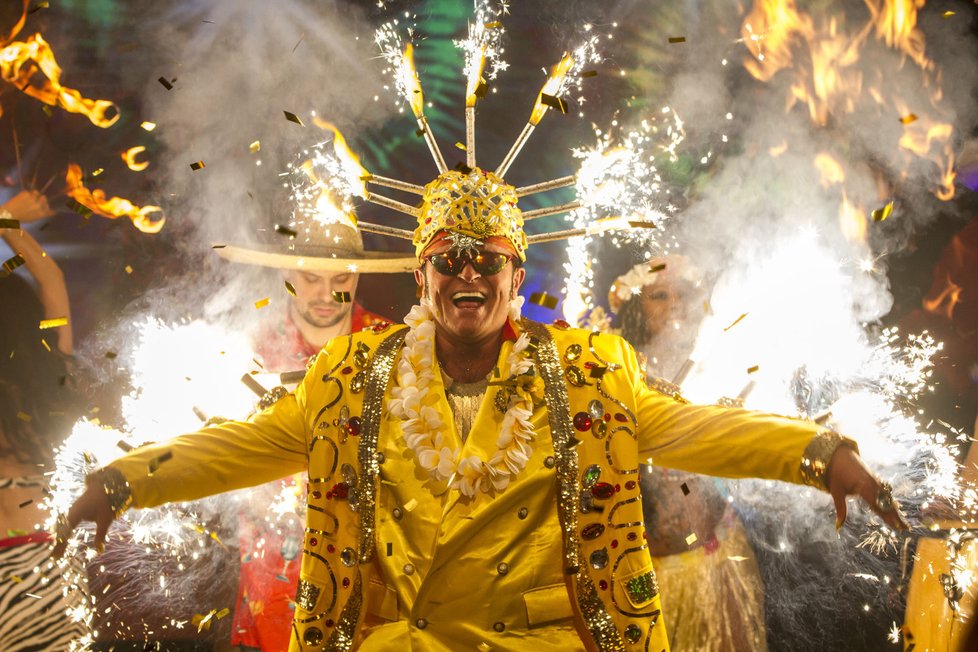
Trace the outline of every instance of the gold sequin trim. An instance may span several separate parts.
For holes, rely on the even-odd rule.
[[[602,651],[624,652],[625,644],[599,596],[592,580],[580,563],[580,543],[577,518],[579,503],[578,460],[575,446],[567,446],[573,435],[567,389],[555,344],[547,329],[539,323],[523,320],[523,327],[540,341],[536,354],[537,369],[543,381],[556,461],[559,492],[558,499],[558,515],[564,536],[564,552],[565,572],[575,575],[577,600],[582,617],[597,648]]]

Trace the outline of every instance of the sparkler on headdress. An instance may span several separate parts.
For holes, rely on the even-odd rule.
[[[503,51],[500,44],[503,31],[501,23],[496,20],[505,10],[505,6],[492,0],[474,0],[474,13],[473,20],[469,22],[467,39],[454,41],[455,46],[463,50],[465,54],[463,73],[467,81],[465,113],[466,129],[466,165],[470,168],[476,167],[475,128],[475,109],[477,100],[485,94],[487,87],[483,75],[488,61],[490,65],[487,76],[490,80],[495,78],[498,71],[507,65],[500,58]]]
[[[495,174],[500,177],[504,177],[538,124],[551,106],[545,102],[545,98],[558,97],[563,88],[567,76],[574,64],[574,59],[569,53],[565,53],[560,62],[552,68],[550,75],[539,93],[528,121],[524,128],[501,163],[496,169]]]

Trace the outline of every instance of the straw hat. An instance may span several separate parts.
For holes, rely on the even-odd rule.
[[[338,223],[324,224],[313,222],[277,228],[269,233],[271,237],[267,241],[244,244],[212,245],[219,255],[228,261],[257,265],[279,269],[332,272],[395,273],[413,271],[419,265],[413,255],[394,252],[365,251],[360,232],[351,226]]]

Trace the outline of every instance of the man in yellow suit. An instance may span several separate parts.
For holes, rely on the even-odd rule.
[[[831,491],[842,523],[847,494],[860,494],[891,527],[905,527],[887,487],[868,472],[850,441],[808,422],[734,409],[694,406],[648,389],[632,348],[619,337],[574,329],[559,321],[549,326],[518,318],[527,244],[515,189],[493,174],[476,169],[444,172],[425,189],[414,238],[419,267],[415,273],[423,298],[398,328],[387,324],[329,341],[296,391],[244,422],[230,422],[132,452],[91,476],[88,489],[70,510],[61,537],[83,519],[97,523],[96,544],[102,541],[113,518],[124,509],[192,499],[308,470],[308,513],[290,650],[663,650],[668,647],[656,583],[643,528],[637,468],[649,458],[661,466],[730,477],[754,476],[815,485]]]

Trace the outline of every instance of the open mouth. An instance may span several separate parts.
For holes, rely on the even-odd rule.
[[[483,305],[486,301],[486,296],[480,292],[467,291],[465,292],[457,292],[452,295],[451,299],[454,305],[458,308],[477,308]]]

